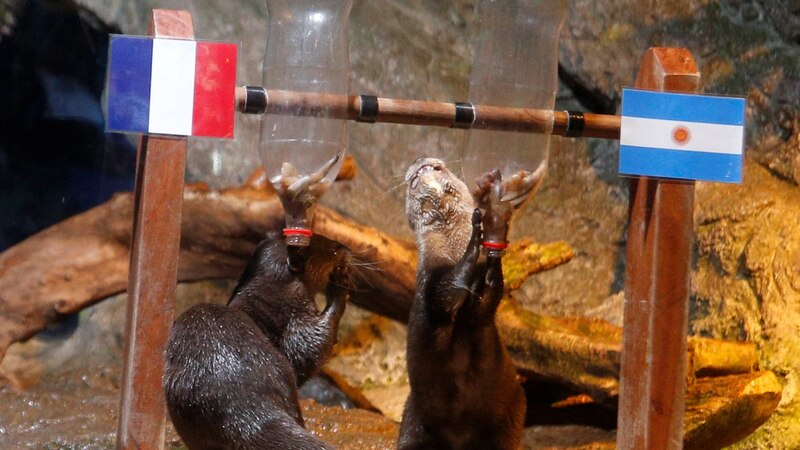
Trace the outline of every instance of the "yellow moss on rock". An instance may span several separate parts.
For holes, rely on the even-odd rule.
[[[511,291],[519,288],[530,275],[551,269],[568,262],[574,257],[574,251],[568,243],[560,241],[544,244],[535,243],[531,238],[524,238],[512,243],[508,248],[503,258],[503,272],[506,290]]]

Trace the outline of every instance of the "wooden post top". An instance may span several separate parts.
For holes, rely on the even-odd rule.
[[[193,19],[190,12],[185,10],[177,10],[153,9],[148,34],[155,37],[165,37],[194,39]]]
[[[690,52],[682,48],[674,48],[652,47],[645,54],[642,60],[637,78],[636,86],[654,91],[689,92],[693,93],[699,91],[701,75]]]

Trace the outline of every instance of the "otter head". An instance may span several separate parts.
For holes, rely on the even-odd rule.
[[[349,285],[349,269],[351,261],[351,252],[347,247],[322,235],[314,234],[309,245],[305,247],[291,247],[287,249],[287,262],[289,270],[296,276],[300,277],[308,287],[310,292],[319,292],[330,282],[336,283],[342,286]]]
[[[433,255],[442,256],[452,261],[458,260],[464,252],[471,233],[471,218],[474,207],[474,200],[465,183],[448,170],[441,160],[433,158],[418,158],[408,170],[405,179],[407,186],[406,211],[410,226],[414,232],[422,258]]]
[[[312,295],[323,290],[329,281],[344,286],[349,286],[350,250],[337,242],[316,234],[312,236],[310,244],[305,247],[287,247],[284,238],[277,233],[270,233],[266,239],[259,244],[249,261],[234,291],[234,297],[246,291],[254,292],[259,297],[276,295],[282,297],[285,293],[276,291],[276,286],[290,286],[297,282],[304,284],[308,293]]]

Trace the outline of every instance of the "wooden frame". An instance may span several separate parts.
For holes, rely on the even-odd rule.
[[[617,446],[621,449],[676,449],[681,447],[684,403],[687,319],[691,254],[694,183],[636,178],[631,180],[623,348]],[[128,290],[129,294],[125,335],[125,355],[117,443],[118,449],[163,448],[166,411],[162,390],[163,354],[174,310],[187,139],[143,136],[139,143],[134,206],[134,220]],[[646,53],[636,83],[639,88],[668,91],[695,92],[699,89],[700,75],[688,50],[672,48],[652,48]],[[194,38],[192,16],[186,11],[153,10],[150,35],[162,37]],[[404,103],[400,100],[383,99],[383,110],[412,118],[394,119],[403,123],[418,123],[414,117],[421,103],[446,118],[431,125],[447,126],[454,106],[430,102]],[[603,137],[615,138],[618,118],[591,117],[602,121]],[[358,97],[347,97],[343,112],[350,117],[357,108]],[[562,116],[556,116],[555,128],[565,128]]]

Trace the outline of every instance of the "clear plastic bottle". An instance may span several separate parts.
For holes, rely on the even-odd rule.
[[[543,109],[553,110],[557,90],[558,40],[567,12],[567,0],[480,0],[478,6],[479,30],[469,90],[469,100],[475,104]],[[545,173],[549,147],[550,135],[498,131],[470,130],[462,160],[465,180],[484,211],[484,245],[490,250],[502,250],[507,240],[508,223],[514,213],[537,189]]]
[[[266,89],[348,95],[349,87],[349,61],[347,27],[352,0],[266,0],[269,15],[268,34],[263,70],[263,84]],[[268,177],[281,197],[286,214],[286,230],[287,244],[297,246],[307,245],[310,239],[310,224],[314,206],[336,177],[344,157],[346,142],[346,120],[325,118],[326,113],[323,108],[316,117],[302,117],[287,115],[264,115],[261,123],[260,154]]]

